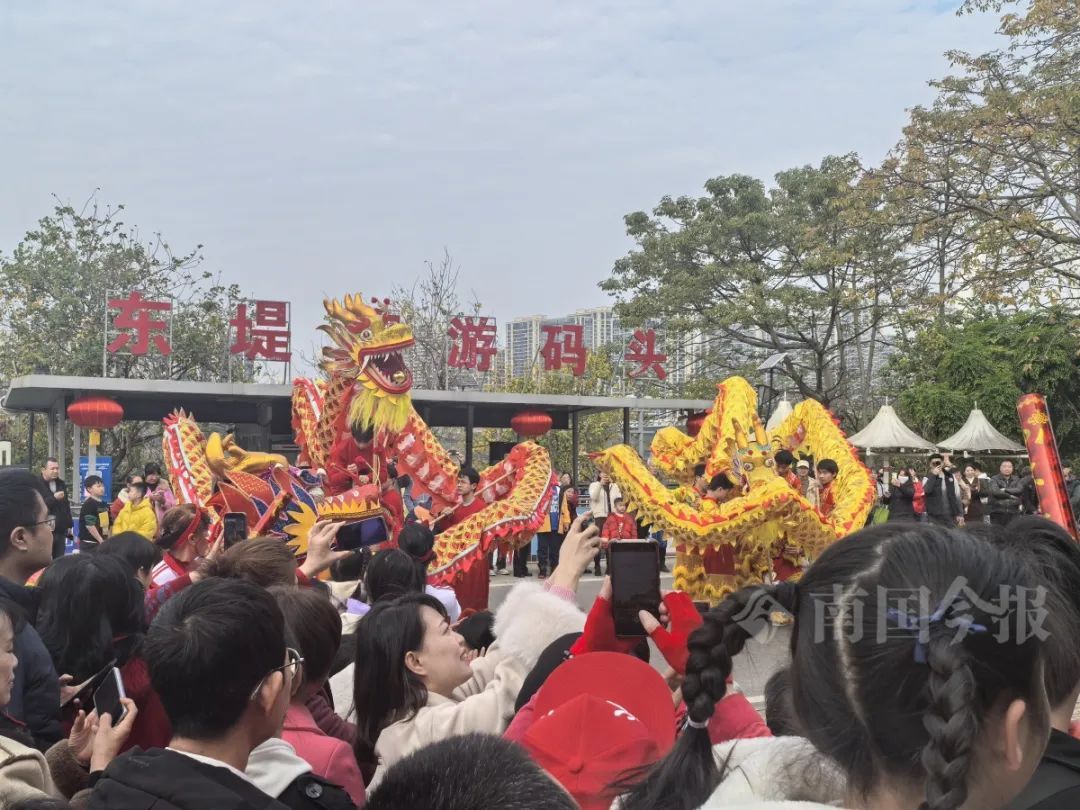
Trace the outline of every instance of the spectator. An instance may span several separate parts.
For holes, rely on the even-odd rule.
[[[112,522],[116,519],[122,509],[128,502],[128,488],[131,484],[144,481],[142,475],[136,473],[132,473],[125,477],[124,485],[118,492],[116,497],[110,506],[110,515]]]
[[[579,502],[579,496],[572,477],[569,473],[563,472],[560,481],[560,500],[558,521],[554,547],[554,554],[550,555],[548,571],[554,571],[558,566],[560,560],[561,548],[564,539],[577,517],[577,510]]]
[[[966,490],[965,524],[975,525],[983,523],[985,514],[984,504],[986,487],[988,479],[977,462],[972,461],[966,464],[960,480],[962,489]]]
[[[1021,502],[1021,514],[1028,515],[1035,515],[1040,514],[1038,492],[1035,484],[1033,472],[1031,468],[1024,468],[1020,474],[1021,483],[1022,489],[1020,498]]]
[[[633,516],[627,513],[624,499],[620,496],[614,500],[612,513],[608,517],[601,531],[601,555],[607,555],[607,565],[610,572],[611,558],[609,548],[611,543],[623,540],[636,540],[638,535],[638,528]]]
[[[71,508],[66,484],[60,477],[60,468],[57,458],[49,457],[42,468],[41,477],[45,485],[46,495],[46,502],[50,515],[54,518],[53,535],[52,558],[56,559],[64,555],[67,537],[71,536],[73,524]]]
[[[517,745],[490,734],[466,734],[435,742],[405,757],[388,769],[379,787],[370,797],[367,810],[403,810],[408,807],[432,810],[575,810],[576,806],[568,794],[538,767]]]
[[[158,587],[189,574],[197,567],[199,559],[208,553],[210,521],[210,514],[193,504],[184,504],[169,510],[162,521],[160,535],[155,542],[164,552],[161,562],[152,571],[153,586]]]
[[[147,497],[153,507],[157,524],[161,525],[167,512],[178,504],[167,482],[162,479],[160,464],[151,461],[144,466],[144,479],[147,489]]]
[[[174,733],[168,749],[134,750],[112,762],[99,779],[88,804],[94,810],[144,810],[150,806],[183,810],[276,808],[280,806],[244,775],[253,748],[275,735],[281,727],[300,664],[297,651],[286,648],[282,613],[270,593],[248,582],[207,579],[192,586],[166,603],[147,633],[143,647],[153,686],[164,706]]]
[[[1049,729],[1044,692],[1041,642],[1027,630],[1025,613],[1000,604],[1002,593],[1032,588],[1035,582],[1014,557],[965,532],[930,526],[886,524],[856,532],[828,547],[797,583],[749,587],[735,593],[706,615],[704,625],[689,637],[690,654],[683,687],[689,722],[672,751],[622,803],[623,810],[720,807],[751,803],[754,796],[778,800],[797,797],[823,806],[926,807],[942,810],[975,807],[993,810],[1006,806],[1028,782],[1042,755]],[[744,740],[710,749],[703,728],[724,695],[733,657],[763,624],[775,603],[794,613],[790,672],[795,715],[806,738]],[[837,628],[858,616],[884,617],[889,632],[816,634],[825,598]],[[921,608],[894,596],[919,585],[929,597]],[[957,591],[957,581],[966,583],[963,597]]]
[[[48,512],[45,499],[48,493],[41,479],[26,471],[9,469],[0,471],[0,595],[16,603],[27,616],[28,622],[16,632],[14,652],[19,661],[6,712],[9,716],[25,724],[37,746],[43,750],[62,738],[62,731],[58,718],[60,699],[59,681],[50,656],[34,627],[40,592],[23,584],[34,574],[52,561],[54,516]]]
[[[110,516],[107,505],[103,501],[105,489],[103,478],[96,475],[89,475],[84,481],[86,496],[81,504],[79,516],[79,550],[84,553],[94,552],[109,535]]]
[[[796,473],[798,477],[799,483],[798,487],[800,494],[809,499],[808,488],[813,479],[810,475],[811,466],[810,461],[804,458],[799,460],[796,464]],[[814,503],[815,507],[818,504]]]
[[[767,681],[763,689],[765,704],[765,718],[767,726],[774,737],[789,736],[801,736],[794,710],[791,692],[790,671],[786,667],[777,670]]]
[[[298,578],[295,556],[290,548],[278,538],[262,537],[241,542],[224,551],[221,555],[207,562],[201,569],[201,574],[206,577],[243,580],[263,588],[274,586],[296,586]]]
[[[285,622],[286,637],[296,644],[303,659],[302,682],[292,698],[285,716],[282,739],[291,744],[299,755],[310,764],[314,774],[345,789],[355,804],[362,807],[366,798],[363,779],[349,743],[328,735],[319,728],[306,705],[326,684],[341,638],[341,620],[336,611],[325,596],[311,589],[285,588],[279,586],[270,590],[281,609]]]
[[[143,482],[136,482],[128,486],[128,501],[121,510],[114,523],[114,531],[118,533],[128,531],[133,531],[151,540],[156,537],[158,530],[158,523],[153,505],[146,496],[147,492],[147,485]]]
[[[540,579],[545,579],[549,571],[554,569],[557,564],[558,550],[556,546],[562,501],[561,497],[562,487],[562,477],[555,474],[554,481],[551,488],[551,496],[547,512],[537,534],[537,555],[538,575]]]
[[[1014,475],[1014,467],[1012,461],[1006,460],[1001,462],[998,474],[990,478],[987,487],[989,499],[989,517],[991,523],[1000,526],[1006,525],[1021,512],[1021,497],[1023,490],[1023,482]]]
[[[592,482],[589,487],[589,509],[601,534],[608,516],[614,511],[614,501],[622,496],[617,484],[613,483],[606,471],[601,470],[596,481]],[[593,575],[601,576],[601,552],[598,550],[594,565]]]
[[[919,482],[919,475],[911,466],[900,470],[893,480],[889,493],[889,521],[918,522],[914,501],[916,493],[916,486]]]
[[[419,569],[422,582],[426,583],[428,567],[434,558],[435,535],[425,524],[413,523],[404,528],[399,537],[399,548],[407,553],[412,558]],[[456,624],[461,614],[461,608],[452,588],[437,586],[425,585],[423,590],[439,599],[443,603],[451,622]]]
[[[929,474],[923,484],[926,501],[926,515],[930,521],[942,526],[960,526],[964,524],[963,509],[959,498],[950,457],[932,453],[929,460]]]
[[[119,667],[125,695],[133,700],[139,711],[124,750],[132,746],[161,747],[168,743],[170,732],[168,720],[160,701],[151,686],[146,664],[141,655],[144,632],[144,606],[143,591],[128,565],[115,555],[80,555],[57,560],[43,574],[38,585],[41,595],[37,629],[58,671],[72,676],[73,683],[82,683],[111,666]]]
[[[546,646],[563,634],[582,629],[584,617],[565,597],[573,593],[597,546],[597,527],[582,530],[580,517],[567,537],[559,567],[543,586],[524,583],[516,585],[496,612],[495,635],[498,640],[484,657],[472,659],[461,637],[452,630],[441,602],[425,594],[411,594],[377,606],[358,624],[354,698],[357,721],[356,759],[361,763],[379,762],[372,784],[374,788],[384,770],[414,750],[449,735],[474,731],[502,734],[514,713],[514,703],[524,678]]]
[[[125,532],[113,536],[100,548],[99,553],[109,556],[116,556],[123,560],[133,571],[135,577],[145,590],[150,588],[152,583],[152,571],[161,562],[163,554],[161,548],[141,535],[134,532]]]

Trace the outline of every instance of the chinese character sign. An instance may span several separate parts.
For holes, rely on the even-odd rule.
[[[586,349],[584,345],[584,327],[580,325],[542,325],[540,328],[543,335],[543,343],[539,352],[544,364],[544,371],[560,370],[565,366],[570,368],[575,376],[583,376],[586,366]]]
[[[488,317],[457,316],[452,319],[448,331],[448,335],[452,341],[449,354],[448,363],[450,367],[488,372],[491,367],[491,362],[497,351],[496,346],[497,331],[495,319]]]
[[[234,317],[230,322],[236,336],[230,347],[230,354],[242,354],[250,360],[261,359],[277,362],[289,362],[291,358],[289,307],[288,302],[260,300],[253,302],[253,314],[249,309],[249,304],[239,304]]]
[[[139,291],[132,291],[127,298],[108,298],[108,311],[119,310],[112,318],[112,327],[120,333],[106,347],[107,353],[114,354],[126,348],[133,356],[143,356],[149,353],[152,346],[162,356],[169,356],[173,352],[167,334],[169,325],[157,315],[172,312],[172,303],[168,301],[153,301],[145,299]]]
[[[637,368],[629,372],[630,378],[638,378],[653,372],[660,381],[666,380],[667,372],[663,365],[667,360],[667,355],[659,351],[656,346],[656,334],[654,329],[643,330],[638,328],[634,333],[624,356],[626,361],[637,364]]]

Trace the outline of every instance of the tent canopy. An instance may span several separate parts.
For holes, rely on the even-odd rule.
[[[1003,435],[990,423],[982,410],[976,407],[972,409],[964,425],[953,435],[939,442],[939,446],[948,450],[975,452],[1009,452],[1022,453],[1026,452],[1025,447]]]
[[[937,449],[935,445],[917,434],[902,422],[891,405],[883,405],[874,418],[865,428],[848,438],[849,443],[864,450],[921,450],[932,451]]]
[[[772,414],[769,418],[766,424],[766,428],[771,431],[775,429],[789,416],[793,413],[793,407],[786,399],[780,401]]]

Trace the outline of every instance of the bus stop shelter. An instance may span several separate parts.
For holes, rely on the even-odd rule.
[[[66,406],[79,397],[89,395],[109,397],[122,406],[125,420],[158,422],[174,410],[182,407],[201,423],[236,425],[239,442],[250,449],[289,452],[294,438],[291,422],[291,386],[255,383],[213,383],[189,381],[124,379],[43,375],[30,375],[13,379],[0,402],[0,407],[14,413],[44,414],[47,421],[50,453],[58,458],[62,469],[73,471],[71,481],[79,481],[78,466],[82,444],[81,429],[66,420]],[[542,410],[551,416],[553,429],[571,430],[575,481],[577,476],[580,417],[590,414],[621,410],[623,442],[630,444],[634,412],[643,419],[649,413],[703,411],[713,404],[708,400],[505,393],[497,392],[412,390],[413,406],[431,427],[457,427],[465,430],[465,463],[472,464],[475,429],[480,428],[510,428],[510,419],[522,410]]]

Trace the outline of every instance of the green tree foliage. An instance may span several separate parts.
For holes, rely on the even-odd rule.
[[[1022,441],[1016,413],[1016,400],[1024,393],[1040,392],[1048,398],[1061,453],[1068,458],[1080,454],[1080,320],[1059,307],[1037,312],[1029,311],[1008,316],[977,317],[960,325],[927,328],[917,336],[909,351],[895,354],[891,361],[889,375],[899,395],[899,414],[914,430],[931,439],[942,439],[960,428],[975,402],[999,430],[1018,441]]]
[[[101,376],[107,292],[141,291],[147,299],[173,299],[173,352],[169,364],[154,356],[139,357],[115,355],[108,359],[108,376],[139,379],[152,377],[202,381],[251,380],[259,369],[229,358],[229,321],[241,295],[238,287],[221,285],[210,273],[199,270],[201,245],[186,254],[176,254],[159,234],[147,242],[122,220],[123,206],[105,208],[92,199],[82,210],[60,203],[27,234],[10,255],[0,257],[0,375],[0,382],[33,373],[79,376]],[[103,434],[102,454],[112,455],[119,476],[157,455],[160,424],[127,423]],[[25,420],[7,418],[6,431],[17,444],[16,458],[24,459]],[[35,464],[41,461],[45,452],[44,427],[35,439]]]

